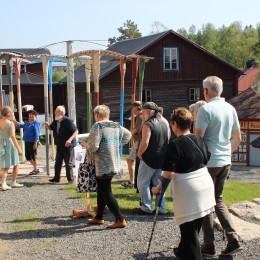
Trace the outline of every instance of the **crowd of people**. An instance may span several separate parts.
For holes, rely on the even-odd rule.
[[[170,124],[163,116],[163,109],[153,102],[147,102],[143,105],[141,101],[132,102],[131,111],[136,119],[131,131],[110,120],[110,108],[102,104],[94,108],[94,114],[95,122],[92,126],[86,146],[87,152],[93,154],[97,184],[97,211],[96,216],[88,220],[88,224],[99,225],[104,224],[104,212],[106,205],[115,217],[115,222],[106,227],[111,228],[123,228],[127,226],[126,220],[112,191],[111,185],[113,176],[121,172],[121,160],[119,150],[120,145],[127,144],[133,137],[133,144],[127,160],[129,175],[129,181],[121,183],[123,187],[128,188],[136,187],[140,195],[140,208],[136,209],[136,214],[153,215],[152,199],[154,194],[157,202],[161,198],[159,214],[167,214],[165,197],[161,194],[163,178],[170,178],[174,204],[174,212],[175,220],[180,229],[181,236],[179,245],[174,250],[174,254],[178,257],[185,260],[202,260],[202,255],[211,256],[216,255],[216,245],[213,226],[214,213],[218,218],[227,236],[227,246],[220,254],[225,255],[231,255],[242,249],[235,228],[223,199],[224,184],[231,167],[231,154],[238,146],[241,140],[240,126],[235,109],[222,98],[223,84],[222,80],[214,75],[203,80],[204,99],[186,108],[182,107],[176,109],[171,113]],[[10,107],[3,107],[0,122],[0,161],[2,176],[2,191],[24,186],[16,181],[19,162],[19,156],[22,152],[15,137],[15,124],[24,129],[25,152],[26,158],[33,166],[32,175],[38,174],[37,161],[37,150],[39,139],[39,127],[36,110],[29,111],[29,120],[24,124],[17,122]],[[68,183],[74,183],[73,168],[74,150],[78,129],[71,119],[65,116],[65,110],[64,106],[58,106],[55,111],[55,119],[50,125],[47,121],[43,124],[53,132],[56,148],[55,170],[54,177],[48,181],[56,183],[60,181],[62,163],[65,162]],[[12,181],[9,187],[6,182],[8,169],[13,165]],[[203,245],[199,244],[199,232],[203,229]]]

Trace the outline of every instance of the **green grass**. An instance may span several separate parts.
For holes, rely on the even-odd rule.
[[[237,182],[231,181],[227,181],[225,185],[224,194],[224,200],[227,206],[231,205],[238,202],[246,200],[251,201],[255,198],[259,198],[260,196],[260,184],[246,183]]]
[[[47,242],[41,242],[38,246],[38,248],[44,250],[45,249],[52,248],[54,245],[54,243],[50,241],[45,241]]]
[[[12,223],[14,223],[14,228],[18,230],[34,230],[38,228],[40,226],[41,222],[40,218],[39,218],[38,214],[34,213],[29,213],[13,220]]]
[[[224,201],[228,206],[238,202],[246,200],[251,201],[255,198],[260,198],[260,184],[243,183],[239,182],[227,181],[225,185],[224,196]],[[121,186],[122,181],[114,181],[112,185],[113,192],[116,197],[122,211],[126,211],[130,212],[133,209],[139,207],[139,194],[136,193],[136,189],[126,189]],[[85,193],[76,193],[76,186],[77,185],[73,184],[66,187],[65,192],[69,195],[76,198],[84,200],[85,198]],[[169,213],[173,212],[173,202],[172,198],[170,194],[170,189],[168,188],[166,192],[166,198],[167,212]],[[90,193],[91,205],[96,204],[96,193]]]

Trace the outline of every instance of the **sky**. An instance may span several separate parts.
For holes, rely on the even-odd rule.
[[[118,37],[120,34],[117,29],[122,26],[128,19],[134,22],[143,36],[149,35],[152,30],[152,24],[156,21],[175,31],[180,28],[184,28],[188,30],[191,25],[195,25],[197,29],[201,28],[203,24],[212,23],[217,29],[223,25],[228,26],[233,22],[237,21],[241,23],[244,28],[247,24],[255,27],[260,21],[260,0],[253,0],[249,1],[239,0],[220,0],[216,1],[206,0],[132,0],[128,1],[118,0],[46,0],[42,1],[38,0],[13,0],[11,1],[2,1],[1,6],[1,26],[0,49],[9,48],[31,48],[48,47],[53,54],[64,54],[66,47],[65,43],[51,45],[51,44],[69,40],[87,40],[91,42],[83,42],[77,41],[73,42],[73,52],[81,50],[100,49],[104,49],[107,44],[107,39],[111,37]]]

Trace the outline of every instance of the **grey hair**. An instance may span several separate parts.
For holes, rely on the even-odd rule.
[[[56,109],[57,109],[62,112],[63,112],[63,116],[64,115],[66,114],[66,110],[64,106],[62,105],[58,106],[57,107]]]
[[[109,118],[110,114],[110,110],[108,106],[104,105],[99,105],[95,107],[94,110],[94,114],[96,114],[103,118]]]
[[[2,116],[8,116],[8,115],[13,113],[13,109],[12,108],[8,106],[5,106],[3,107],[1,112]]]
[[[214,76],[210,76],[206,78],[203,81],[203,88],[208,88],[209,90],[210,91],[220,96],[223,90],[223,83],[222,79],[218,78],[220,77]]]

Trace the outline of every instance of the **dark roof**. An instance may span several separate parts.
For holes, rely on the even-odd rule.
[[[16,49],[0,49],[0,52],[5,52],[20,53],[28,55],[46,54],[51,54],[50,50],[46,48],[16,48],[18,49],[14,48]]]
[[[43,77],[27,72],[23,73],[21,73],[21,85],[42,85],[44,84]],[[7,75],[2,75],[2,81],[3,86],[5,85],[9,85],[9,83]],[[13,84],[16,85],[16,79],[14,75],[13,78]]]
[[[238,95],[234,97],[227,101],[231,104],[231,105],[235,107],[236,111],[237,111],[238,117],[241,120],[260,120],[260,92],[256,91],[252,88],[248,88],[248,89],[244,91]]]
[[[257,137],[257,138],[253,140],[250,144],[254,147],[256,148],[260,148],[260,137]]]
[[[242,74],[241,70],[233,66],[222,59],[216,56],[197,44],[191,41],[177,33],[172,30],[170,30],[159,33],[138,38],[125,40],[117,42],[109,47],[107,50],[111,51],[118,52],[125,55],[135,54],[139,54],[150,46],[169,34],[172,34],[178,37],[194,46],[204,52],[205,52],[216,59],[235,70],[241,74]],[[114,62],[110,64],[101,64],[100,69],[100,80],[105,76],[110,73],[114,70],[119,66],[119,62]],[[75,76],[75,82],[82,83],[86,83],[84,67],[82,66],[76,70],[74,74]],[[63,78],[60,82],[67,82],[67,78]]]

